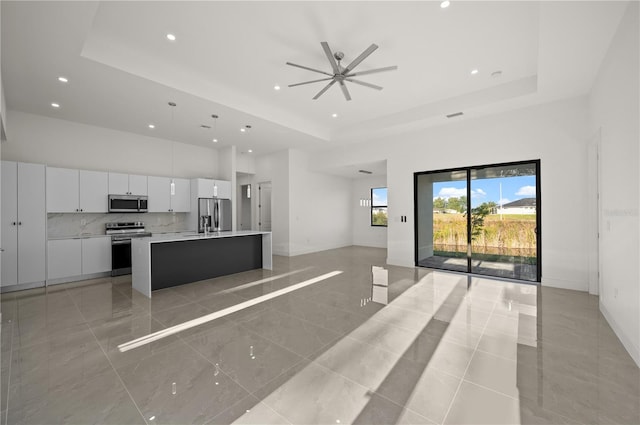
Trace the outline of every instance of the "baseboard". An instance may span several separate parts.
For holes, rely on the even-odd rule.
[[[18,284],[9,286],[5,286],[0,288],[0,293],[7,293],[11,292],[24,290],[38,288],[46,286],[44,281],[39,281],[41,282],[34,282],[26,284]]]
[[[399,258],[387,257],[386,261],[388,265],[389,265],[414,268],[415,264],[413,260],[409,261],[406,260],[406,258]]]
[[[351,243],[346,243],[346,244],[323,246],[306,246],[299,248],[290,249],[289,255],[290,257],[308,254],[325,251],[327,250],[343,248],[351,245]]]
[[[51,279],[47,279],[47,286],[78,281],[98,278],[111,276],[111,271],[107,272],[103,272],[84,275],[80,275],[61,278]]]
[[[543,277],[541,280],[541,286],[573,290],[587,292],[589,288],[588,285],[583,282],[566,280],[562,279],[548,278]]]
[[[640,348],[634,344],[632,340],[626,335],[602,302],[600,300],[599,307],[601,312],[611,327],[614,332],[637,365],[640,367]]]

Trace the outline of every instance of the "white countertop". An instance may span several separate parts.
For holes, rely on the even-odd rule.
[[[50,236],[46,239],[49,240],[62,240],[75,239],[79,239],[98,238],[111,237],[110,235],[100,234],[80,234],[80,235],[58,236]]]
[[[151,243],[158,243],[182,241],[208,239],[232,237],[269,234],[272,232],[256,231],[247,230],[245,231],[235,231],[211,232],[206,235],[203,233],[198,234],[198,233],[193,232],[159,234],[154,234],[150,237],[146,238],[136,238],[135,241],[143,241]]]

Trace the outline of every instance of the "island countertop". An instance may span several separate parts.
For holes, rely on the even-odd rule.
[[[272,232],[246,230],[242,231],[233,231],[209,232],[205,235],[204,233],[186,232],[162,234],[154,234],[150,237],[147,238],[149,243],[157,243],[172,242],[194,240],[209,239],[256,235],[266,235]]]

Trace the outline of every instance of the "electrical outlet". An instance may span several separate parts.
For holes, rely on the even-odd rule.
[[[82,219],[80,222],[81,226],[85,226],[86,224],[86,219]]]

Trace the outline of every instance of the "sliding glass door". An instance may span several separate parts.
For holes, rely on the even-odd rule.
[[[427,267],[536,282],[540,282],[540,208],[539,161],[522,162],[415,173],[414,180],[416,223],[416,265]]]

